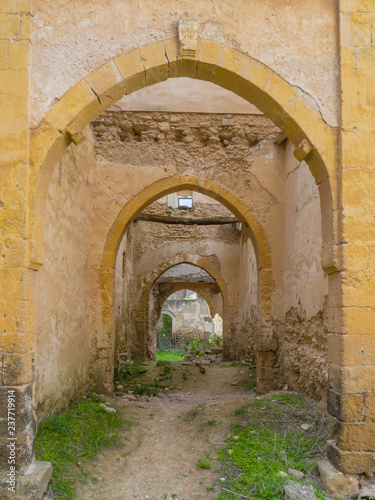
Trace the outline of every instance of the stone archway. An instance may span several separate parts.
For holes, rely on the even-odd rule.
[[[29,267],[38,270],[43,263],[44,205],[45,195],[54,166],[72,142],[78,144],[82,137],[82,129],[103,110],[126,94],[172,77],[184,76],[207,80],[235,92],[257,106],[280,127],[296,147],[295,155],[298,159],[306,161],[319,187],[323,230],[322,266],[328,274],[339,270],[337,213],[338,209],[336,185],[336,131],[327,125],[317,112],[301,94],[270,69],[247,55],[208,40],[200,40],[197,54],[193,57],[180,56],[176,38],[146,46],[124,54],[108,62],[93,72],[67,92],[42,121],[33,134],[31,148],[31,158],[32,166],[29,179],[30,192],[28,221]],[[182,189],[196,186],[202,192],[210,194],[231,209],[248,228],[256,249],[261,277],[262,333],[259,351],[268,352],[272,347],[272,332],[270,308],[272,277],[269,247],[264,233],[246,204],[227,197],[224,187],[217,186],[214,181],[202,181],[197,178],[173,179],[174,187],[167,180],[158,182],[134,201],[129,202],[118,216],[109,233],[104,251],[101,273],[101,284],[103,303],[98,329],[100,336],[107,337],[108,351],[112,350],[112,304],[113,268],[119,239],[128,225],[150,201],[178,188]],[[107,368],[107,376],[111,377],[111,370]]]
[[[175,38],[140,47],[110,60],[92,72],[74,86],[57,102],[32,134],[31,147],[30,196],[28,225],[29,267],[38,270],[43,263],[44,204],[50,177],[55,165],[71,143],[79,144],[83,138],[83,128],[102,111],[125,95],[167,79],[183,76],[209,81],[234,92],[258,107],[280,128],[296,147],[295,155],[298,160],[307,162],[319,188],[322,217],[323,243],[322,266],[327,273],[333,273],[339,269],[338,248],[336,173],[336,130],[328,126],[310,103],[299,90],[294,88],[268,67],[248,55],[206,39],[198,40],[196,50],[187,54],[180,50],[179,39]],[[144,191],[145,197],[139,204],[129,202],[118,217],[111,230],[105,246],[101,274],[101,285],[103,302],[101,319],[95,327],[110,345],[112,316],[112,279],[114,260],[120,235],[125,230],[127,225],[154,197],[155,187],[160,196],[171,192],[166,181],[155,182],[154,189]],[[270,299],[272,279],[269,246],[256,219],[245,204],[238,210],[238,201],[231,204],[222,203],[227,206],[231,205],[233,213],[247,226],[257,254],[261,276],[261,318],[262,332],[258,348],[262,351],[273,350]],[[197,186],[204,192],[213,193],[213,197],[222,201],[226,199],[224,186],[217,192],[214,182],[197,178],[187,178],[179,180],[174,178],[173,183],[181,189]]]
[[[338,209],[337,188],[337,137],[336,130],[328,126],[316,110],[302,94],[262,63],[245,54],[210,40],[199,40],[196,52],[188,55],[180,53],[178,37],[140,47],[110,60],[95,70],[69,90],[52,108],[32,134],[31,147],[31,164],[28,232],[29,236],[29,266],[37,270],[43,262],[44,204],[50,176],[56,164],[72,141],[77,145],[83,138],[82,129],[104,110],[125,95],[167,79],[182,76],[210,81],[239,95],[259,108],[280,128],[296,147],[295,155],[300,161],[306,160],[320,190],[323,240],[322,265],[328,274],[339,270],[338,251],[338,223],[336,215]]]
[[[277,341],[274,336],[271,309],[272,273],[270,248],[265,232],[250,208],[226,189],[226,187],[212,180],[203,181],[195,177],[175,177],[158,181],[136,195],[122,208],[108,233],[104,249],[100,275],[101,303],[100,308],[101,312],[94,321],[93,330],[97,332],[97,339],[101,346],[100,365],[92,364],[92,379],[97,386],[104,390],[112,385],[114,342],[115,337],[114,326],[114,299],[113,295],[114,287],[114,265],[120,241],[131,223],[144,208],[156,200],[172,192],[188,189],[197,191],[217,200],[232,212],[243,224],[252,241],[257,261],[258,276],[257,280],[258,286],[257,351],[259,360],[258,369],[258,386],[264,390],[273,385],[273,372],[272,368],[274,351],[277,347]],[[144,359],[145,353],[145,347],[144,343],[146,323],[146,308],[148,293],[158,274],[142,288],[148,291],[140,295],[144,297],[136,319],[137,341],[135,345],[136,359]],[[203,269],[213,276],[223,291],[225,281],[215,277],[215,270],[209,262]],[[179,256],[176,261],[170,262],[160,274],[181,261]],[[193,255],[189,263],[201,266],[201,259],[196,260]],[[225,300],[223,292],[224,305]],[[224,342],[224,351],[226,346]]]
[[[223,315],[223,303],[221,291],[216,283],[205,283],[183,282],[179,282],[163,283],[159,284],[156,282],[152,287],[149,294],[147,305],[147,313],[146,318],[148,334],[147,337],[147,346],[148,356],[154,353],[155,343],[155,333],[157,323],[162,313],[169,314],[172,318],[172,324],[175,325],[175,314],[166,308],[166,302],[169,297],[182,290],[190,290],[199,295],[206,303],[212,318],[218,310],[222,319]],[[157,287],[156,295],[159,300],[151,300],[152,295],[154,294],[155,286]]]
[[[139,305],[136,317],[143,318],[143,321],[139,321],[136,326],[137,347],[136,351],[136,355],[143,359],[146,352],[146,344],[148,325],[148,301],[151,290],[158,278],[168,270],[179,264],[188,264],[199,267],[208,273],[214,280],[222,296],[223,310],[223,320],[226,327],[229,322],[229,295],[227,290],[227,286],[218,266],[215,266],[210,259],[196,256],[181,252],[181,253],[166,261],[157,267],[153,272],[146,276],[142,284],[141,293],[138,301]],[[174,284],[173,293],[179,289],[178,284]],[[229,348],[224,340],[224,349]],[[198,284],[191,284],[193,289]]]

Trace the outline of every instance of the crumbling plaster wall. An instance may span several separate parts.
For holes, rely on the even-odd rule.
[[[134,311],[136,307],[133,294],[131,293],[134,279],[133,234],[135,229],[131,225],[122,239],[117,254],[115,269],[115,291],[114,295],[115,305],[115,323],[114,327],[115,331],[115,339],[114,358],[115,366],[117,366],[119,355],[128,358],[130,354],[131,325],[134,320]]]
[[[258,268],[254,248],[250,239],[245,230],[242,228],[240,243],[240,269],[239,292],[239,310],[237,342],[237,350],[240,355],[244,357],[255,361],[256,357],[256,343],[260,325],[258,320],[259,310],[259,304],[260,286],[258,274]]]
[[[293,155],[293,149],[289,142],[286,147],[285,194],[285,255],[283,305],[274,318],[279,347],[278,357],[285,380],[290,388],[314,395],[325,396],[327,387],[327,325],[328,277],[321,268],[320,248],[322,243],[321,236],[321,214],[319,208],[319,196],[317,187],[313,182],[307,165],[303,162],[298,162]]]
[[[32,39],[33,47],[31,90],[31,112],[34,126],[44,116],[51,104],[88,73],[105,62],[111,57],[138,46],[175,36],[177,23],[180,18],[195,18],[200,22],[200,36],[204,39],[208,38],[247,53],[265,63],[289,82],[307,94],[307,98],[318,108],[329,125],[338,125],[338,82],[337,5],[335,0],[291,0],[284,2],[277,0],[233,0],[229,2],[225,0],[192,2],[188,0],[152,0],[111,2],[102,0],[77,0],[73,3],[62,0],[34,0],[33,10],[34,14]]]
[[[172,339],[180,343],[184,340],[189,338],[205,340],[208,345],[209,335],[214,333],[214,325],[207,302],[201,296],[197,294],[196,298],[191,300],[187,300],[178,292],[168,298],[164,303],[161,313],[173,313],[172,318]]]
[[[70,147],[54,171],[48,190],[46,208],[45,262],[38,274],[37,334],[35,373],[35,394],[34,403],[39,417],[43,417],[55,408],[59,408],[74,395],[85,390],[88,383],[88,375],[90,344],[90,268],[89,261],[91,230],[93,222],[91,218],[91,202],[92,167],[94,160],[94,138],[91,130],[87,129],[85,142],[79,147]]]

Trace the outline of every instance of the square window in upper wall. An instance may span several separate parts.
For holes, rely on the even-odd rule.
[[[193,207],[193,201],[192,196],[178,196],[178,208],[187,209],[192,209]]]

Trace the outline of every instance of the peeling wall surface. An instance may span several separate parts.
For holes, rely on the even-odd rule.
[[[306,164],[300,163],[293,157],[292,150],[289,144],[286,151],[285,192],[285,260],[283,306],[276,320],[276,332],[279,343],[279,359],[286,383],[295,390],[302,390],[312,395],[324,396],[327,385],[327,344],[328,322],[327,312],[328,278],[321,268],[321,260],[317,249],[321,247],[321,225],[317,187],[311,184],[311,176]],[[305,193],[302,198],[299,193]]]
[[[259,301],[260,287],[256,257],[252,243],[246,232],[242,229],[241,233],[240,248],[240,270],[239,293],[238,303],[239,303],[238,317],[237,348],[239,354],[248,359],[255,361],[257,348],[256,343],[260,328],[259,319],[260,309]]]
[[[283,2],[279,0],[234,0],[229,3],[225,0],[192,2],[185,0],[152,0],[111,2],[100,0],[78,0],[73,3],[60,0],[49,2],[34,0],[32,77],[31,86],[33,125],[37,124],[44,115],[51,104],[88,73],[112,57],[137,46],[169,38],[175,35],[176,24],[180,18],[198,19],[200,24],[200,35],[204,40],[208,38],[250,54],[270,67],[306,95],[320,111],[327,122],[335,127],[338,123],[338,101],[337,16],[335,0],[291,0]]]
[[[70,148],[55,170],[48,190],[46,211],[47,229],[45,238],[46,260],[39,274],[38,291],[36,365],[35,366],[36,376],[34,404],[40,417],[47,415],[50,411],[61,406],[75,394],[83,391],[89,382],[88,376],[90,345],[90,299],[91,301],[89,256],[92,223],[91,214],[91,202],[92,166],[94,159],[94,144],[92,132],[88,130],[85,143],[80,148]]]

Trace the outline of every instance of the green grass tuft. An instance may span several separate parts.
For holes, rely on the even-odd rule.
[[[218,457],[221,464],[221,475],[226,479],[219,500],[227,500],[237,498],[241,494],[252,500],[278,500],[283,497],[284,485],[291,479],[280,476],[280,471],[286,472],[291,468],[301,471],[309,476],[314,476],[314,465],[324,452],[326,440],[329,434],[329,423],[322,417],[321,410],[315,402],[298,394],[291,393],[268,396],[264,398],[252,400],[249,404],[234,411],[239,420],[232,424],[229,444],[221,449]],[[301,423],[306,423],[311,427],[306,431],[301,428]]]
[[[37,436],[35,442],[35,452],[37,460],[48,461],[53,464],[52,486],[56,500],[69,500],[75,498],[75,483],[89,475],[84,469],[82,464],[96,455],[102,448],[118,444],[118,430],[122,425],[123,421],[117,413],[107,413],[99,404],[105,400],[89,392],[84,398],[73,400],[67,410],[57,415],[49,417],[43,422],[39,424]],[[97,479],[92,477],[93,482]]]
[[[178,361],[184,359],[185,353],[177,349],[169,349],[171,350],[159,351],[156,354],[156,361]]]
[[[198,459],[196,463],[196,466],[200,468],[207,469],[211,469],[212,464],[206,460],[204,459]]]

